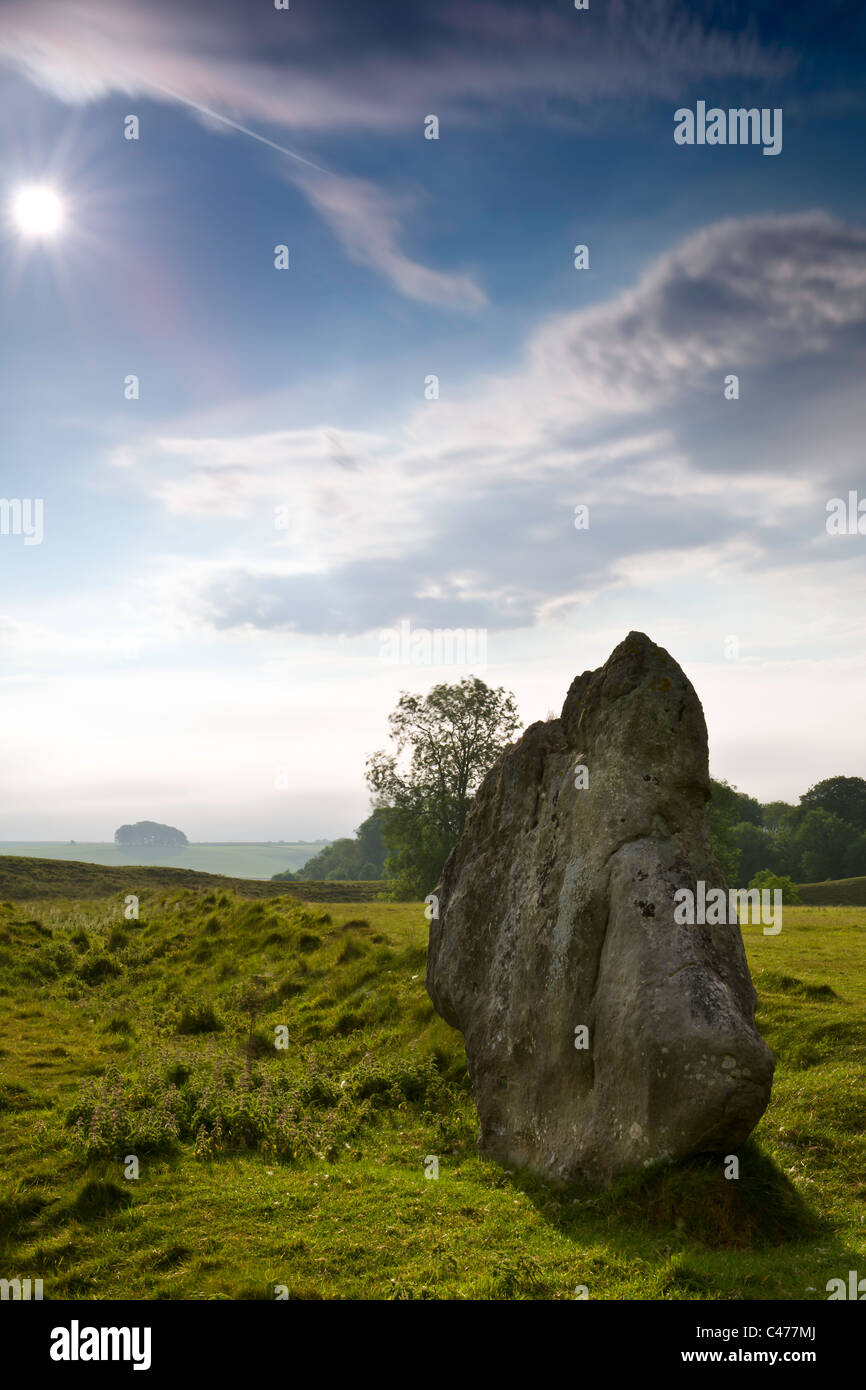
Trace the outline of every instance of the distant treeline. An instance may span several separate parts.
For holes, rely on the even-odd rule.
[[[731,884],[746,887],[757,874],[767,871],[803,884],[866,875],[866,780],[859,777],[836,776],[816,783],[799,798],[799,804],[775,801],[763,804],[724,781],[711,780],[712,792],[709,815],[714,850]]]
[[[712,799],[708,808],[713,849],[730,884],[746,888],[759,873],[768,872],[796,883],[812,883],[866,875],[866,779],[840,776],[820,781],[799,797],[799,805],[780,801],[763,803],[722,780],[711,779]],[[388,850],[383,839],[383,817],[377,809],[358,828],[354,838],[340,838],[311,857],[298,872],[286,870],[273,878],[284,881],[368,881],[385,879]]]

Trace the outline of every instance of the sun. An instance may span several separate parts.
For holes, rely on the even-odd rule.
[[[56,191],[46,186],[28,186],[20,189],[15,195],[12,202],[12,217],[21,234],[30,238],[52,237],[57,234],[63,225],[64,217],[63,201]]]

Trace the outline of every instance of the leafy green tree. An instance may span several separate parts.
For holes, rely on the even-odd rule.
[[[297,871],[296,880],[313,880],[340,879],[353,880],[358,878],[360,866],[360,853],[357,838],[341,837],[322,849],[313,856]]]
[[[774,866],[776,849],[773,835],[763,827],[750,822],[743,821],[733,827],[733,834],[739,853],[738,877],[740,883],[747,882],[761,870],[766,870]]]
[[[273,875],[271,879],[280,881],[331,880],[378,880],[384,876],[385,846],[382,836],[382,823],[379,811],[375,811],[357,828],[354,838],[344,837],[336,840],[312,856],[296,874],[289,870]]]
[[[793,808],[795,815],[794,823],[784,825],[774,834],[774,856],[770,866],[778,873],[789,876],[796,882],[804,881],[802,859],[804,838],[799,836],[795,818],[802,816],[802,808]]]
[[[804,816],[793,837],[794,843],[799,852],[803,882],[813,882],[844,877],[847,856],[859,838],[855,829],[838,816],[821,809],[811,809]]]
[[[367,761],[367,780],[382,818],[384,838],[389,851],[385,866],[387,875],[393,879],[396,897],[424,897],[436,886],[443,863],[462,833],[474,795],[487,772],[521,726],[513,696],[501,688],[493,689],[474,676],[453,684],[436,684],[425,697],[404,692],[389,719],[390,733],[396,752],[377,751]]]
[[[762,805],[762,823],[770,832],[774,834],[784,829],[794,828],[800,815],[800,808],[784,801],[773,801]]]
[[[387,851],[383,836],[383,828],[382,817],[378,810],[374,810],[370,816],[357,828],[356,835],[358,846],[358,853],[361,864],[359,879],[381,879],[384,875],[384,868]],[[364,872],[368,868],[370,872]]]
[[[799,806],[777,800],[761,805],[725,782],[711,779],[712,797],[708,810],[713,849],[730,883],[750,882],[763,870],[797,883],[866,875],[866,836],[861,823],[866,814],[866,780],[855,777],[836,777],[817,784],[801,797]]]
[[[739,815],[739,794],[736,789],[724,780],[711,779],[711,798],[707,810],[711,841],[713,852],[730,886],[738,884],[740,851],[735,830]]]
[[[861,834],[850,844],[843,861],[843,877],[855,877],[866,876],[866,834]]]
[[[801,905],[802,901],[792,880],[788,877],[775,874],[769,870],[764,870],[753,877],[747,886],[751,889],[766,889],[773,891],[777,889],[781,890],[783,895],[782,899],[783,905],[793,906]]]
[[[739,823],[748,823],[759,827],[763,825],[763,809],[757,799],[745,793],[737,792],[736,797],[737,802],[736,811],[736,818]]]
[[[866,831],[866,780],[859,777],[836,776],[816,783],[800,797],[801,805],[808,810],[817,809],[836,816],[861,831]]]

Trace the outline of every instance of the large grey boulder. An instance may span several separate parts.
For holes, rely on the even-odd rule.
[[[680,925],[674,920],[676,890],[726,886],[710,847],[705,807],[710,794],[706,726],[698,696],[677,663],[643,634],[631,632],[600,669],[574,679],[559,719],[534,724],[498,759],[479,791],[461,838],[444,867],[430,932],[426,987],[438,1013],[463,1034],[480,1123],[480,1152],[562,1181],[578,1177],[604,1183],[620,1173],[700,1152],[734,1152],[769,1104],[774,1059],[753,1025],[756,999],[736,918],[722,925]]]

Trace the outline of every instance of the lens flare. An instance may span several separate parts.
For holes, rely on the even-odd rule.
[[[12,217],[20,232],[26,237],[51,237],[59,231],[63,224],[63,202],[55,191],[50,188],[42,186],[30,186],[19,190],[14,197],[12,204]]]

